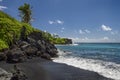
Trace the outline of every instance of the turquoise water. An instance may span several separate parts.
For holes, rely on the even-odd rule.
[[[79,43],[79,44],[75,46],[68,45],[64,46],[66,45],[61,46],[57,46],[57,48],[62,49],[60,50],[68,51],[72,52],[72,54],[68,56],[83,57],[81,58],[96,59],[106,61],[114,62],[120,64],[120,43]]]
[[[69,45],[59,45],[55,46],[58,48],[59,54],[58,52],[59,57],[54,59],[53,61],[55,62],[68,64],[69,65],[83,69],[96,72],[99,74],[109,78],[111,78],[115,80],[120,80],[120,43],[78,43],[80,44],[75,45],[77,44]]]

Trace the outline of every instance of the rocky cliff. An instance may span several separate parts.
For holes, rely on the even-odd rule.
[[[47,39],[45,33],[43,35],[43,31],[41,31],[37,29],[34,28],[28,24],[20,22],[13,18],[7,14],[1,11],[0,12],[0,61],[5,60],[8,62],[20,62],[25,61],[30,58],[34,57],[38,57],[39,55],[39,57],[51,60],[51,57],[56,57],[57,55],[57,49],[54,45],[54,44],[51,43],[49,39]]]
[[[72,39],[65,38],[65,44],[72,44]]]
[[[43,37],[41,33],[42,32],[34,32],[30,33],[25,39],[25,35],[24,34],[20,34],[22,35],[21,39],[16,42],[16,44],[12,44],[9,49],[5,50],[4,51],[0,53],[0,60],[6,60],[8,62],[21,62],[26,61],[26,60],[31,58],[34,57],[39,57],[44,58],[50,60],[51,60],[51,57],[57,57],[57,48],[53,45],[55,44],[51,44],[50,41],[49,41],[44,38]]]
[[[34,28],[30,25],[25,23],[20,22],[17,20],[13,18],[7,14],[1,11],[0,12],[0,61],[5,60],[8,62],[20,62],[25,61],[33,57],[39,57],[51,60],[51,57],[56,57],[57,55],[57,48],[53,45],[56,44],[72,44],[72,40],[71,39],[63,38],[57,38],[53,37],[50,33],[47,32],[47,33],[40,30]]]

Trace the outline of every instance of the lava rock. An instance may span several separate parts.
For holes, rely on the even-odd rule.
[[[42,55],[41,53],[41,58],[44,58],[48,60],[51,60],[51,56],[47,53],[43,53]]]
[[[32,56],[36,55],[36,54],[38,50],[36,47],[32,46],[29,46],[25,48],[24,51],[27,55],[28,56]]]
[[[1,52],[0,53],[0,61],[6,60],[6,56],[5,53]]]
[[[43,53],[49,54],[51,58],[52,57],[57,57],[57,52],[58,54],[57,48],[53,45],[55,44],[51,44],[49,40],[48,40],[43,37],[41,32],[34,32],[28,35],[28,40],[29,44],[30,44],[37,48],[37,49]],[[35,45],[33,45],[33,44],[34,44]]]
[[[16,49],[9,50],[7,54],[6,53],[7,58],[7,62],[14,63],[26,61],[26,56],[24,51],[20,51],[22,50],[19,48],[14,48]]]

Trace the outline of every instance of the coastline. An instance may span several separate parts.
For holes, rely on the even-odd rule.
[[[42,59],[37,57],[37,58],[30,59],[26,62],[22,63],[18,63],[16,64],[20,69],[24,71],[24,72],[28,78],[28,80],[111,80],[113,79],[109,79],[102,76],[95,72],[85,70],[81,69],[71,66],[65,65],[67,64],[56,63],[48,60]],[[14,65],[15,64],[6,63],[3,61],[4,62],[0,62],[0,67],[5,70],[9,72],[11,72]]]
[[[107,78],[109,78],[113,80],[119,80],[119,68],[118,70],[116,69],[120,67],[119,66],[118,64],[111,62],[104,61],[100,60],[89,59],[76,57],[74,56],[72,56],[72,51],[70,51],[65,48],[66,49],[60,48],[58,50],[59,57],[54,59],[54,62],[65,64],[70,65],[68,66],[73,66],[73,67],[81,69],[86,70],[93,72],[97,72],[96,73]]]

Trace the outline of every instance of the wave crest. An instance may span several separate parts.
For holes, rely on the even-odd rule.
[[[60,63],[64,63],[68,65],[69,65],[83,69],[96,72],[99,73],[99,74],[104,76],[110,78],[117,80],[120,80],[120,64],[118,64],[111,62],[106,62],[99,60],[89,59],[77,57],[69,56],[65,56],[72,53],[68,52],[65,52],[58,50],[59,52],[59,58],[56,58],[52,61]]]

